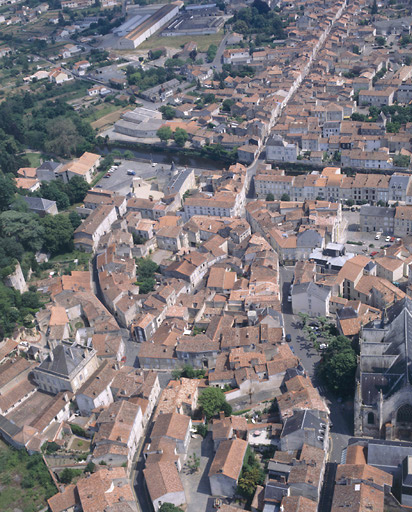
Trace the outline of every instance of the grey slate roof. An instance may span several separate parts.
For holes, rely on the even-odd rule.
[[[323,301],[325,301],[330,293],[330,289],[322,287],[318,285],[311,281],[310,282],[302,283],[294,285],[292,292],[292,296],[294,296],[305,293],[309,296],[318,298]]]
[[[412,455],[412,443],[382,441],[380,440],[370,440],[368,443],[367,462],[368,464],[379,468],[391,473],[396,470],[403,461],[405,457]]]
[[[56,204],[56,203],[57,202],[46,199],[37,197],[32,197],[24,196],[23,198],[27,205],[30,210],[40,211],[43,212],[47,211],[50,207]]]
[[[0,431],[4,432],[6,434],[11,437],[13,437],[18,433],[20,432],[21,428],[20,428],[16,425],[10,421],[4,416],[0,414]]]
[[[38,369],[69,377],[76,368],[80,365],[84,358],[83,355],[87,349],[76,346],[70,346],[66,344],[59,344],[52,350],[53,357],[48,356],[41,364]]]
[[[60,167],[61,165],[60,163],[52,161],[45,161],[36,169],[39,170],[45,170],[54,171]]]
[[[295,411],[293,415],[286,420],[282,433],[282,437],[289,435],[299,430],[306,429],[314,429],[318,431],[321,430],[321,425],[322,421],[318,416],[309,410],[302,410],[298,411]]]

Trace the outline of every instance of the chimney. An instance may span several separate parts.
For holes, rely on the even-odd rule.
[[[219,419],[222,420],[224,419],[225,415],[223,411],[220,411],[219,414]]]

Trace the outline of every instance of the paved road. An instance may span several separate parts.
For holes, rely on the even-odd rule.
[[[221,71],[222,69],[222,56],[224,51],[226,47],[226,42],[230,34],[226,34],[228,35],[225,35],[220,44],[216,53],[216,55],[212,63],[211,64],[217,71]]]
[[[214,453],[213,446],[213,441],[210,432],[204,440],[200,436],[195,439],[191,438],[186,460],[194,453],[200,458],[200,466],[197,473],[193,473],[186,468],[182,470],[181,477],[187,500],[187,512],[194,512],[205,511],[207,507],[207,503],[211,493],[208,476]]]
[[[290,285],[293,274],[293,268],[289,267],[280,267],[280,278],[282,294],[282,309],[285,327],[285,333],[291,334],[292,339],[291,346],[311,379],[313,384],[325,399],[330,410],[330,417],[332,425],[330,436],[329,462],[339,462],[340,464],[342,451],[347,445],[348,440],[353,434],[353,413],[351,404],[338,403],[338,398],[329,392],[316,374],[316,367],[320,360],[320,356],[309,341],[305,337],[303,332],[299,326],[299,318],[292,313],[291,304],[287,302],[287,296],[289,295]]]

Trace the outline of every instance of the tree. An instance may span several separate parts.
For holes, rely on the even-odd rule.
[[[62,116],[62,117],[55,119],[49,121],[46,126],[47,134],[47,139],[45,143],[45,148],[47,152],[63,157],[69,158],[75,155],[77,148],[81,141],[81,138],[77,132],[75,124],[70,118],[66,118]]]
[[[407,155],[396,155],[395,157],[394,155],[393,161],[394,165],[400,167],[408,167],[410,163],[410,157]]]
[[[354,391],[355,376],[357,365],[357,357],[350,340],[344,336],[338,336],[332,338],[323,354],[323,358],[318,368],[318,373],[332,391],[342,396],[352,396]]]
[[[71,430],[74,435],[82,437],[86,437],[86,433],[85,430],[78,425],[74,424],[71,424],[70,426]]]
[[[196,473],[200,466],[200,457],[198,457],[194,452],[192,455],[188,457],[187,461],[187,465],[191,472]]]
[[[219,388],[213,388],[209,387],[204,390],[200,396],[198,401],[200,409],[206,416],[208,420],[209,420],[219,412],[222,411],[226,404],[227,404],[225,395],[223,391]]]
[[[137,267],[137,273],[139,277],[152,277],[159,269],[158,265],[153,261],[148,258],[141,258],[137,260],[138,269]]]
[[[57,181],[44,182],[41,187],[40,191],[37,192],[39,196],[56,202],[58,210],[63,210],[67,209],[70,205],[70,200],[68,194],[66,193],[67,187],[63,182],[55,180]]]
[[[157,135],[161,141],[167,142],[168,140],[172,138],[173,134],[171,128],[168,126],[161,126],[157,131]]]
[[[207,62],[212,62],[216,56],[217,50],[218,49],[216,45],[215,44],[211,44],[208,49],[207,52]]]
[[[81,225],[82,221],[80,216],[77,212],[73,211],[72,210],[69,214],[69,219],[71,223],[74,230]]]
[[[298,315],[300,318],[302,322],[302,327],[304,328],[306,326],[309,319],[310,318],[308,314],[300,312],[299,311]]]
[[[168,105],[166,105],[161,107],[160,106],[159,110],[162,114],[163,119],[168,120],[170,120],[176,117],[176,112],[174,108]]]
[[[238,485],[238,492],[247,499],[252,499],[255,493],[257,485],[262,485],[264,482],[264,474],[261,468],[255,466],[242,472],[242,476],[239,478]]]
[[[237,492],[248,500],[251,500],[254,496],[257,485],[262,485],[265,479],[265,475],[258,461],[248,445],[246,452],[240,477],[238,483]]]
[[[67,185],[67,193],[69,197],[71,204],[79,203],[83,201],[89,190],[90,186],[84,179],[78,176],[76,176],[71,179]]]
[[[346,201],[346,205],[350,207],[351,207],[355,204],[354,201],[355,200],[349,199],[347,200]]]
[[[285,194],[282,194],[281,199],[281,201],[286,201],[286,202],[290,201],[290,197],[287,193],[283,193]]]
[[[376,15],[378,12],[377,0],[373,0],[373,3],[371,9],[371,15]]]
[[[53,216],[49,215],[41,219],[44,232],[43,241],[44,239],[44,249],[48,251],[53,255],[65,252],[70,252],[73,248],[73,243],[72,239],[74,230],[71,222],[67,215],[61,214]]]
[[[196,433],[200,435],[201,435],[202,438],[204,438],[206,437],[208,433],[208,429],[207,425],[201,424],[200,424],[195,427],[196,429]]]
[[[231,111],[231,107],[235,104],[235,100],[231,99],[225,99],[222,104],[222,110],[226,112],[230,112]]]
[[[86,466],[85,468],[85,472],[93,473],[95,469],[95,464],[93,462],[89,462]]]
[[[337,151],[335,151],[333,155],[333,161],[338,162],[342,161],[341,160],[341,152]]]
[[[137,262],[137,283],[139,286],[141,294],[146,294],[153,290],[156,284],[156,279],[155,281],[154,275],[158,270],[158,265],[154,262],[148,258],[140,258]]]
[[[386,43],[386,38],[382,36],[377,36],[375,39],[376,44],[379,46],[384,46]]]
[[[159,509],[159,512],[183,512],[182,509],[169,502],[165,502],[164,504],[163,502]]]
[[[267,3],[261,0],[254,0],[252,7],[256,9],[260,15],[261,14],[266,15],[270,10],[270,9]]]
[[[65,468],[60,474],[59,476],[59,480],[63,483],[68,484],[70,484],[75,477],[80,475],[82,472],[82,470],[78,470],[69,468]]]
[[[173,136],[175,141],[178,146],[183,147],[188,139],[188,133],[183,129],[178,127],[175,131]]]
[[[12,202],[15,195],[17,189],[12,176],[6,175],[7,176],[0,174],[0,211],[6,211],[9,207]]]
[[[270,194],[267,194],[266,199],[267,202],[270,202],[275,200],[275,198],[273,194],[272,193],[268,193]]]
[[[42,248],[44,235],[44,229],[41,225],[38,216],[34,214],[14,211],[5,211],[0,216],[0,231],[3,236],[13,239],[21,243],[25,250],[34,252],[38,251]]]

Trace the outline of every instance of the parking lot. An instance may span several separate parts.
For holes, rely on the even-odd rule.
[[[131,187],[133,182],[133,178],[140,177],[145,180],[156,183],[161,191],[165,183],[169,179],[170,165],[166,164],[154,163],[143,162],[132,160],[122,160],[118,168],[114,170],[110,175],[108,172],[109,177],[103,177],[98,183],[97,188],[101,188],[113,191],[123,195],[127,195],[131,191]],[[131,170],[136,175],[128,174]]]
[[[360,231],[359,212],[346,211],[341,213],[344,220],[345,218],[347,225],[343,238],[345,242],[346,251],[358,254],[369,254],[372,252],[379,250],[389,243],[392,244],[395,240],[394,236],[392,241],[387,241],[387,235],[382,235],[379,240],[375,240],[376,232],[364,232]],[[362,245],[351,244],[347,242],[362,242]]]

